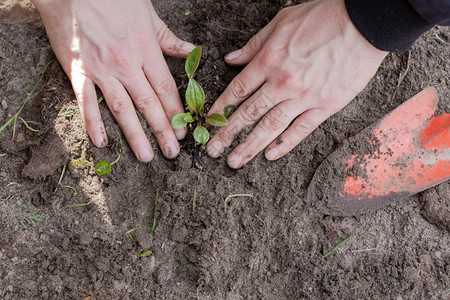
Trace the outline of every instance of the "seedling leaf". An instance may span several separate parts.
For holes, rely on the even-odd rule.
[[[202,145],[205,145],[208,141],[210,137],[210,135],[207,129],[199,124],[198,124],[194,131],[194,133],[193,135],[196,142]]]
[[[96,164],[95,169],[97,175],[100,176],[111,173],[111,166],[108,162],[104,161],[101,161]]]
[[[194,121],[195,119],[194,118],[189,112],[187,116],[185,116],[185,121],[189,123],[195,122]]]
[[[187,58],[185,65],[185,69],[189,79],[192,79],[199,65],[200,60],[202,55],[202,48],[201,46],[197,46],[194,50],[191,51]]]
[[[219,127],[224,126],[228,124],[228,121],[223,115],[214,113],[207,117],[207,122],[214,126]]]
[[[189,116],[191,116],[190,113],[180,113],[175,115],[174,115],[173,119],[172,117],[171,125],[174,130],[180,129],[185,127],[187,125],[188,121],[186,121],[186,117]]]
[[[150,256],[152,253],[152,251],[151,250],[146,250],[148,251],[145,251],[141,253],[140,254],[141,258],[142,257]]]
[[[205,95],[204,91],[200,85],[193,79],[190,79],[189,82],[185,97],[189,108],[197,114],[202,113],[204,104],[205,100]]]

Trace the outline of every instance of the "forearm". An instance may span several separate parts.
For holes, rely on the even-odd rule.
[[[450,4],[446,1],[439,0],[429,1],[424,5],[422,0],[381,0],[377,1],[369,0],[345,0],[347,10],[352,21],[364,37],[373,45],[380,50],[391,51],[404,51],[408,49],[417,38],[437,24],[447,24],[450,20]]]

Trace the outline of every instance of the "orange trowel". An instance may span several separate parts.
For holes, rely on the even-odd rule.
[[[370,126],[354,137],[344,142],[343,146],[331,154],[320,166],[317,170],[308,189],[307,199],[316,205],[320,211],[327,215],[342,216],[352,216],[372,212],[385,206],[427,189],[445,181],[450,178],[450,114],[446,113],[436,116],[438,97],[437,91],[433,88],[427,88]]]

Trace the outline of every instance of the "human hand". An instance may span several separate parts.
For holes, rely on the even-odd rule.
[[[41,15],[54,51],[71,82],[78,101],[88,134],[95,145],[101,147],[107,145],[107,136],[97,103],[95,85],[100,88],[111,111],[121,128],[131,148],[139,160],[146,162],[152,160],[154,154],[136,113],[134,105],[151,127],[164,155],[168,158],[175,158],[180,150],[177,139],[183,138],[186,133],[185,129],[174,132],[169,122],[175,114],[184,112],[176,85],[162,54],[184,57],[196,46],[178,39],[157,15],[150,0],[135,0],[131,1],[111,0],[82,1],[78,0],[32,0]]]
[[[240,168],[265,148],[265,157],[269,160],[276,160],[290,151],[325,120],[348,104],[368,83],[388,53],[375,48],[359,33],[349,18],[343,0],[317,0],[311,2],[284,9],[264,28],[241,49],[231,53],[225,57],[227,63],[234,65],[249,64],[231,83],[211,108],[209,113],[223,113],[227,107],[241,105],[229,120],[229,125],[220,129],[207,145],[207,151],[210,156],[217,157],[229,146],[243,128],[258,123],[245,140],[232,151],[227,160],[229,167]]]

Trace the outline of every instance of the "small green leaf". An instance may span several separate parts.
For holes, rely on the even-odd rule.
[[[228,121],[223,115],[214,113],[207,117],[207,122],[214,126],[219,127],[224,126],[228,124]]]
[[[95,169],[97,175],[100,176],[111,173],[111,166],[108,162],[104,161],[101,161],[96,164]]]
[[[228,118],[229,118],[234,111],[235,108],[231,106],[230,106],[226,109],[225,113],[225,117]]]
[[[194,122],[194,118],[189,112],[188,115],[184,118],[186,122],[190,123]]]
[[[171,125],[174,130],[180,129],[185,127],[187,124],[186,118],[187,116],[191,116],[190,113],[180,113],[175,115],[174,115],[173,119],[172,117]]]
[[[205,145],[208,141],[210,137],[208,130],[199,124],[195,129],[193,135],[196,142],[200,144]]]
[[[140,254],[141,257],[145,257],[151,255],[152,253],[152,251],[150,250],[146,250],[148,251],[145,251],[141,253]]]
[[[190,52],[186,60],[185,67],[186,72],[190,80],[191,79],[192,79],[198,67],[202,54],[202,47],[198,45],[195,49]]]
[[[186,102],[191,110],[197,113],[201,112],[204,105],[205,99],[205,95],[204,91],[200,85],[193,79],[190,79],[189,82],[185,97],[186,98]]]

